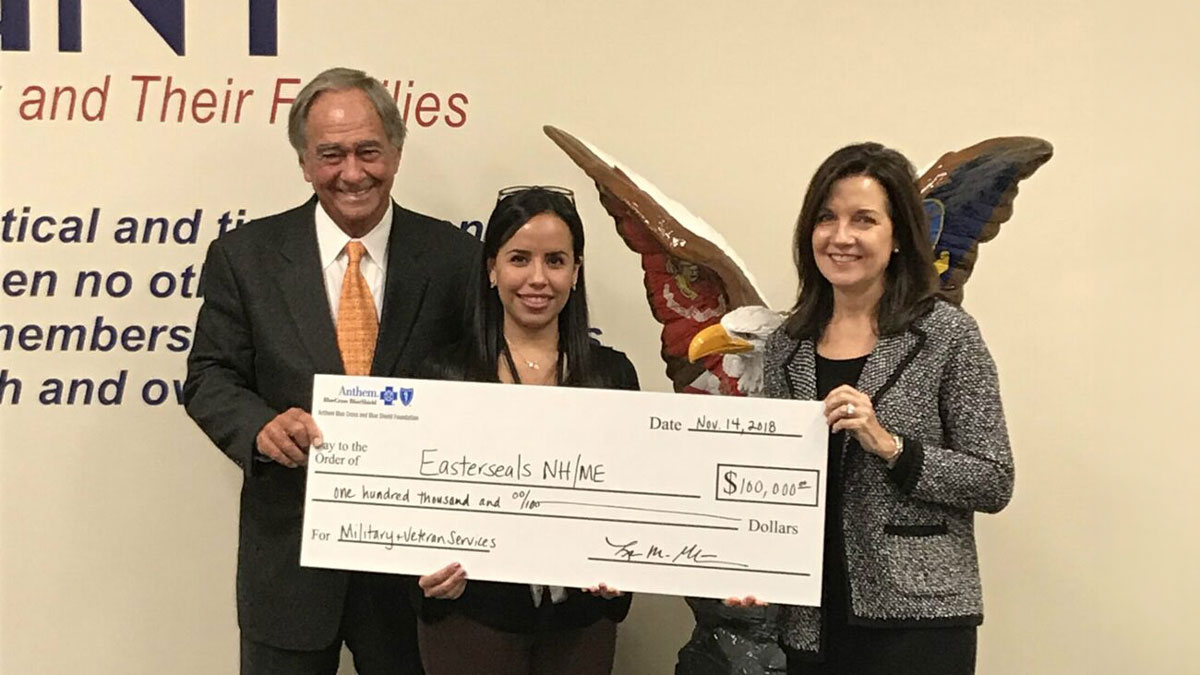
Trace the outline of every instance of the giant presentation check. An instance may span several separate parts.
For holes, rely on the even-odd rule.
[[[315,379],[313,413],[325,442],[310,453],[301,563],[306,566],[413,574],[430,573],[453,561],[463,564],[471,579],[586,587],[604,583],[623,590],[720,598],[751,595],[770,602],[815,605],[820,601],[827,438],[821,403],[605,390],[321,375]]]

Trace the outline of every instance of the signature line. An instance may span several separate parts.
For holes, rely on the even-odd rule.
[[[613,559],[609,558],[590,557],[586,560],[597,562],[603,562],[676,567],[713,569],[714,565],[696,564],[687,564],[634,560]],[[783,571],[733,567],[723,567],[719,568],[728,571],[747,572],[778,575],[810,577],[811,573],[803,572]],[[735,563],[722,563],[726,564],[737,564]]]

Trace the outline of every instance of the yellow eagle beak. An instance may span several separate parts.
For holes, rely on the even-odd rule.
[[[714,354],[733,354],[753,351],[754,347],[751,343],[730,335],[718,322],[702,330],[693,338],[689,345],[688,354],[689,361],[693,363],[704,357]]]

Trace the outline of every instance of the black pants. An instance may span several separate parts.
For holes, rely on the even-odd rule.
[[[586,627],[551,631],[543,630],[525,634],[504,632],[458,614],[453,614],[435,623],[419,622],[418,633],[429,675],[610,675],[613,664],[617,625],[605,617]]]
[[[252,641],[243,636],[241,642],[241,675],[337,675],[342,643],[346,644],[353,656],[356,671],[360,675],[423,675],[416,637],[416,618],[403,588],[401,579],[393,575],[354,573],[350,578],[338,636],[328,647],[312,651],[288,650]]]
[[[926,628],[871,628],[835,624],[827,627],[823,658],[818,659],[786,649],[789,675],[972,675],[975,671],[976,643],[976,627]]]

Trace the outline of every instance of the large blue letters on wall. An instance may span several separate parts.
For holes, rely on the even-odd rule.
[[[176,54],[181,56],[185,55],[185,0],[129,0],[147,22]],[[249,0],[249,55],[275,56],[277,52],[278,11],[277,0]],[[7,51],[30,51],[30,31],[29,0],[0,0],[0,49]],[[82,52],[82,31],[81,0],[58,0],[58,50],[62,52]]]

